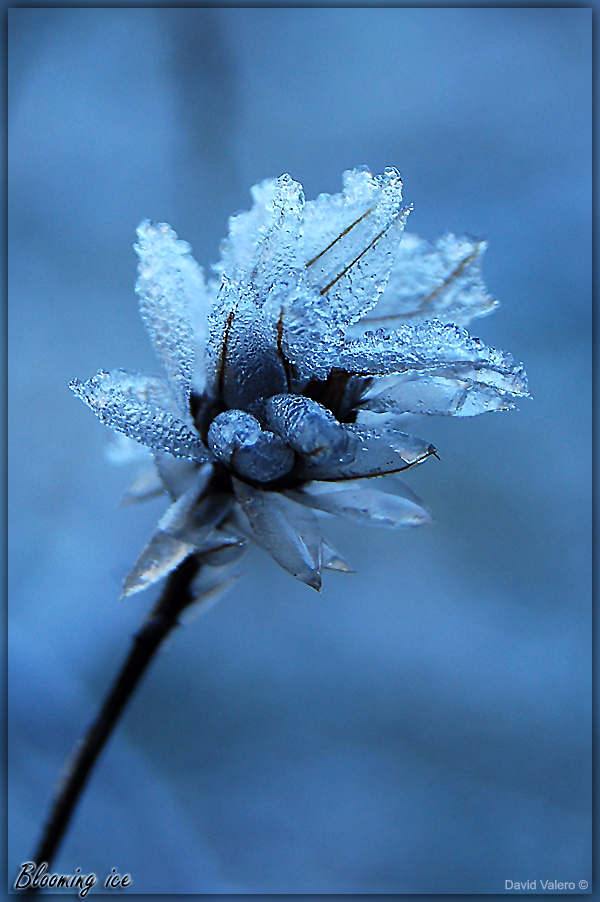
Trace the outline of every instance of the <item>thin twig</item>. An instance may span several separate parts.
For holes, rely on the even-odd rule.
[[[184,608],[192,602],[191,585],[200,567],[198,559],[192,555],[184,560],[170,576],[160,598],[133,639],[132,648],[108,694],[97,717],[85,735],[76,744],[64,775],[61,780],[42,838],[32,859],[38,866],[45,862],[49,866],[69,825],[71,817],[96,761],[100,753],[114,730],[129,699],[163,641],[178,623],[178,617]]]

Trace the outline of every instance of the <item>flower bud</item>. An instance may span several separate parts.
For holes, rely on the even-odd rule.
[[[270,482],[284,476],[293,468],[295,460],[294,453],[281,437],[271,432],[263,431],[257,419],[251,415],[241,410],[229,410],[217,416],[211,424],[208,434],[208,444],[217,458],[241,476],[259,482]]]
[[[288,394],[280,394],[270,398],[266,405],[266,414],[268,423],[284,440],[289,446],[302,455],[317,460],[333,460],[344,462],[352,460],[354,455],[354,437],[334,416],[329,410],[314,400],[303,396]]]

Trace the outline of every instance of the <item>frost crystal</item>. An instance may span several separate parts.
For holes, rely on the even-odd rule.
[[[469,323],[473,318],[490,314],[499,303],[487,295],[481,274],[481,257],[487,246],[484,241],[477,241],[448,234],[439,239],[434,245],[413,234],[405,232],[397,252],[387,285],[376,310],[364,317],[360,322],[370,328],[404,322],[418,323],[433,318],[461,325]]]
[[[402,182],[395,168],[375,177],[364,168],[345,173],[342,193],[305,202],[302,187],[287,174],[252,188],[252,210],[232,217],[215,271],[219,279],[207,281],[186,244],[165,224],[141,223],[138,236],[140,310],[166,378],[114,371],[71,383],[72,390],[112,429],[152,450],[157,472],[144,471],[129,489],[127,501],[151,497],[162,487],[173,501],[125,583],[124,594],[135,594],[163,577],[191,554],[204,565],[195,590],[200,598],[212,597],[229,579],[228,566],[245,552],[250,538],[298,579],[319,590],[323,569],[351,572],[347,562],[320,533],[319,515],[334,514],[362,523],[396,529],[428,523],[431,518],[418,497],[394,476],[393,493],[376,489],[370,479],[404,471],[436,453],[432,444],[397,429],[407,414],[467,416],[514,407],[515,398],[528,396],[525,372],[509,355],[491,348],[461,328],[498,305],[486,292],[480,269],[485,242],[448,234],[433,244],[404,231],[409,209],[402,204]]]
[[[158,451],[165,451],[175,456],[202,461],[209,460],[209,455],[196,432],[170,412],[171,403],[166,386],[160,379],[127,373],[119,369],[109,373],[102,371],[85,383],[73,379],[70,386],[80,398],[94,410],[100,420],[114,429]]]

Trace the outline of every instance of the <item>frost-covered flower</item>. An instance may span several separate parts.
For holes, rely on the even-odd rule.
[[[473,318],[491,312],[497,304],[486,294],[479,270],[485,243],[447,234],[434,245],[403,231],[409,210],[402,206],[402,181],[394,168],[377,177],[360,168],[344,174],[344,192],[305,202],[301,185],[285,175],[252,188],[253,208],[232,218],[214,279],[207,281],[189,249],[166,224],[141,223],[138,232],[140,310],[167,378],[114,370],[70,385],[106,425],[151,449],[162,487],[173,501],[124,586],[128,595],[158,581],[192,553],[209,566],[196,592],[202,594],[222,580],[223,566],[243,552],[250,538],[265,548],[280,565],[306,584],[319,589],[322,569],[351,569],[320,532],[320,512],[378,526],[397,528],[424,524],[431,518],[413,492],[397,479],[387,482],[389,492],[374,487],[373,477],[399,473],[436,453],[432,445],[399,429],[409,414],[467,416],[514,407],[513,398],[527,394],[525,372],[508,354],[489,348],[461,328]],[[132,497],[148,496],[156,487],[146,474],[131,490]]]

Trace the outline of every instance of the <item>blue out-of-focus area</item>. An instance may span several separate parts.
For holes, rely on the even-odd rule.
[[[52,872],[130,873],[134,893],[205,894],[498,894],[512,882],[551,880],[591,882],[590,836],[591,364],[591,9],[543,8],[238,8],[26,8],[9,10],[10,716],[10,881],[32,852],[64,759],[94,713],[154,595],[119,601],[121,584],[165,508],[165,500],[119,506],[135,470],[112,466],[105,457],[110,434],[68,390],[68,381],[113,368],[158,372],[134,299],[134,229],[143,218],[169,222],[205,266],[216,260],[230,213],[249,207],[251,184],[286,171],[304,184],[307,197],[340,190],[343,169],[399,167],[413,211],[408,228],[431,239],[446,231],[467,232],[490,242],[483,265],[489,290],[503,304],[494,316],[474,323],[470,331],[526,363],[533,398],[514,413],[418,422],[412,430],[435,444],[441,455],[406,476],[435,516],[435,526],[398,534],[330,521],[326,533],[358,572],[326,575],[321,596],[294,580],[259,550],[245,560],[244,575],[225,599],[176,633],[149,672],[95,771]]]

